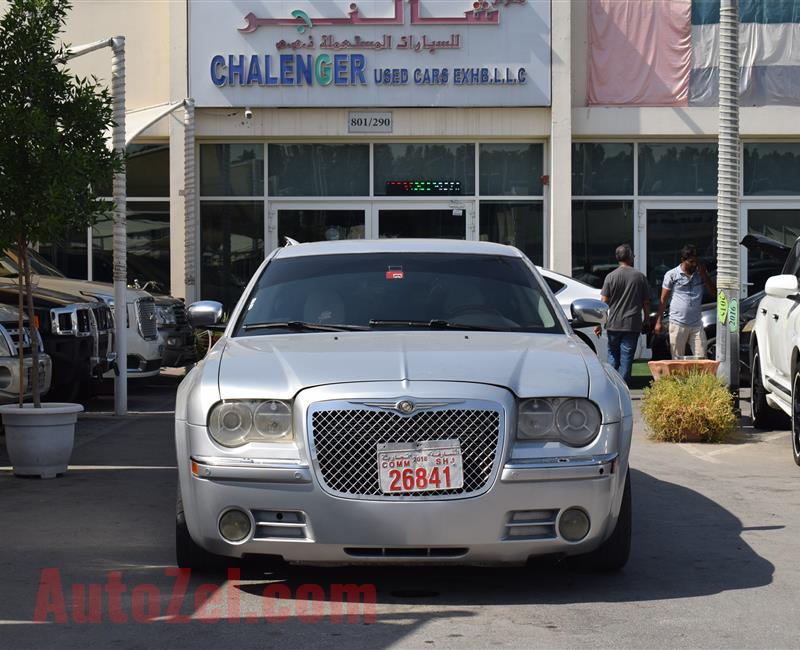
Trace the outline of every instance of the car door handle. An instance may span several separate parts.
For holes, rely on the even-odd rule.
[[[762,315],[766,315],[767,314],[767,310],[764,308],[763,308],[759,311],[761,311]]]
[[[778,321],[779,319],[779,315],[777,314],[773,314],[772,317],[774,321]]]

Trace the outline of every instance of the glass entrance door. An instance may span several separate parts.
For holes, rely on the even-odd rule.
[[[661,204],[651,203],[643,204],[640,212],[641,228],[644,232],[644,246],[639,249],[645,252],[637,261],[637,265],[647,276],[654,305],[658,302],[664,273],[680,264],[680,252],[684,245],[691,244],[696,246],[699,259],[706,267],[712,278],[716,276],[716,208],[713,204],[695,203],[678,204],[667,202]],[[714,296],[705,296],[705,300],[714,300]]]
[[[447,239],[467,239],[469,230],[473,222],[472,205],[464,204],[416,204],[412,203],[398,204],[375,203],[373,210],[375,224],[373,232],[378,238],[424,238]]]
[[[274,203],[270,205],[268,224],[268,235],[269,251],[284,244],[287,237],[299,242],[330,241],[349,239],[364,239],[366,235],[368,205],[338,204],[324,203]]]

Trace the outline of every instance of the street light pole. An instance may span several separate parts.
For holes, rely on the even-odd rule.
[[[118,372],[115,377],[115,414],[124,416],[127,412],[127,272],[126,191],[126,175],[124,170],[114,174],[113,181],[113,201],[115,205],[113,215],[113,278],[114,288],[115,350]],[[69,48],[67,59],[72,59],[108,47],[112,48],[111,92],[113,117],[114,123],[112,137],[113,150],[124,157],[126,145],[125,122],[125,36],[116,36],[82,46]]]
[[[116,360],[118,369],[115,379],[115,414],[119,416],[127,414],[127,323],[128,319],[127,284],[126,173],[124,167],[113,175],[113,189],[114,210],[113,219],[113,274]],[[113,149],[123,157],[126,148],[125,125],[125,36],[117,36],[112,39],[112,53],[111,92],[113,104]]]
[[[740,152],[739,125],[739,13],[738,0],[721,0],[720,9],[719,54],[719,106],[717,226],[717,316],[716,359],[720,361],[719,376],[734,393],[738,395],[739,379],[739,335],[740,263],[739,230],[740,214]]]

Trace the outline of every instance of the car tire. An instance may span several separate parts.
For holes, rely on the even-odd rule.
[[[792,389],[792,405],[791,432],[793,457],[796,464],[800,466],[800,370],[795,370],[793,378]]]
[[[599,547],[590,553],[572,558],[575,567],[583,571],[600,572],[609,572],[621,570],[628,561],[631,547],[632,525],[632,500],[630,478],[630,472],[626,476],[622,502],[614,531],[609,538],[602,543]]]
[[[176,563],[178,567],[192,570],[200,573],[222,571],[229,565],[228,558],[210,553],[195,543],[189,532],[183,507],[181,495],[179,489],[176,501],[176,534],[175,541]]]
[[[753,425],[757,428],[766,430],[787,428],[788,424],[786,416],[782,411],[772,408],[768,403],[766,397],[767,392],[763,382],[760,365],[760,352],[756,346],[753,356],[750,385],[751,391],[751,414]]]

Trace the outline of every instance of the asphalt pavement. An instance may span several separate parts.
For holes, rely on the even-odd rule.
[[[132,388],[132,415],[120,419],[106,414],[114,403],[100,398],[80,420],[70,471],[62,478],[47,480],[14,478],[8,469],[0,470],[0,648],[155,647],[344,647],[349,648],[642,647],[799,647],[800,638],[795,621],[800,583],[797,540],[800,527],[800,471],[791,458],[788,432],[758,432],[746,426],[729,445],[658,444],[647,440],[643,426],[637,421],[632,456],[634,535],[631,562],[618,574],[585,574],[543,562],[527,568],[381,568],[243,567],[237,575],[177,576],[173,564],[174,511],[176,476],[171,414],[178,377],[160,377]],[[374,586],[375,604],[338,617],[335,598],[339,584]],[[0,467],[9,465],[2,449]]]

